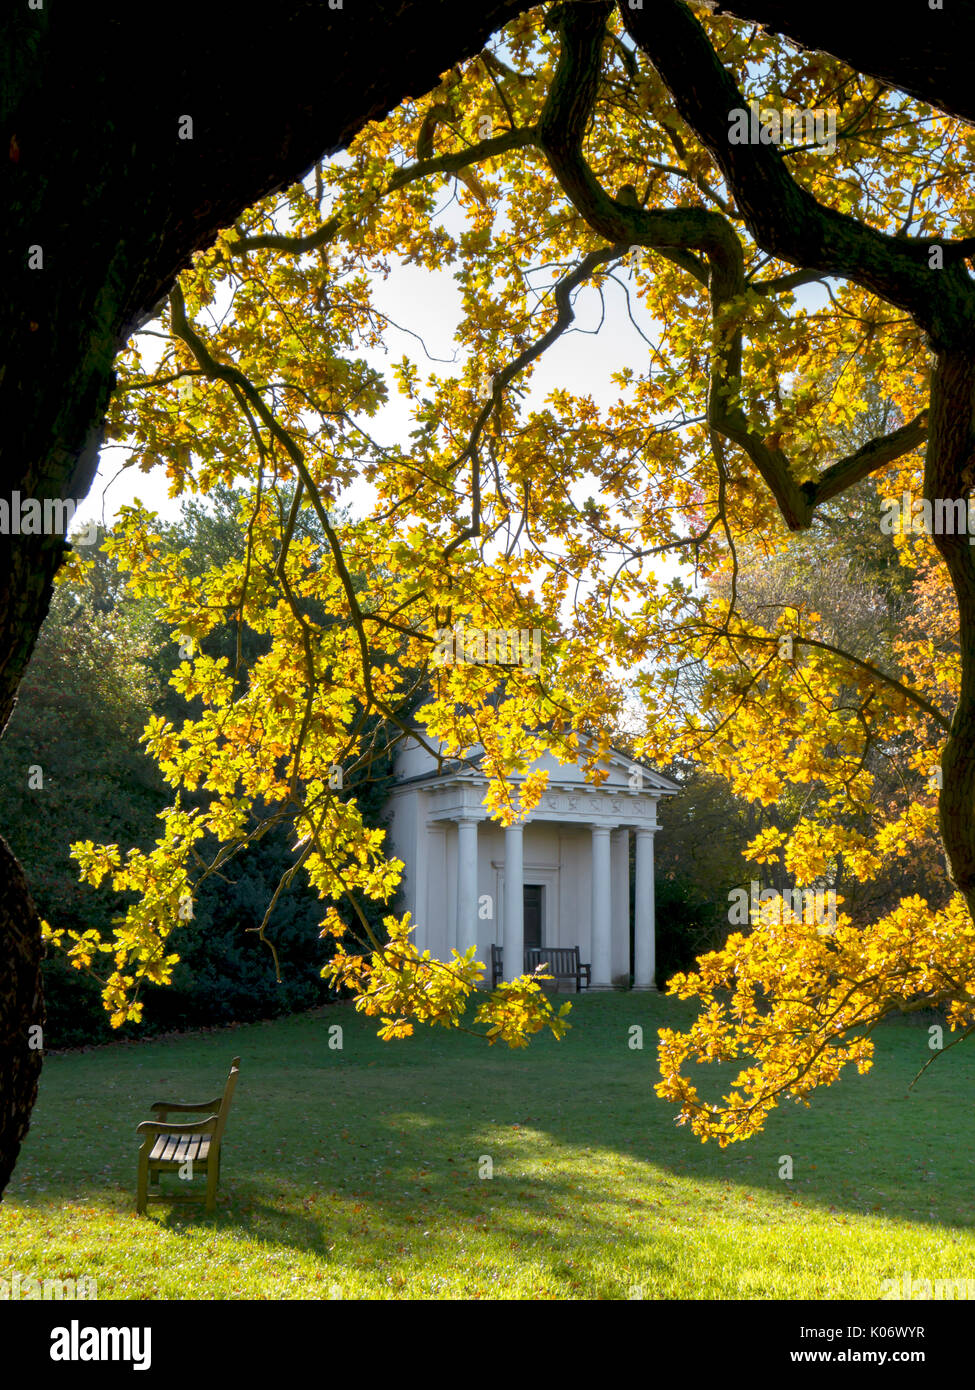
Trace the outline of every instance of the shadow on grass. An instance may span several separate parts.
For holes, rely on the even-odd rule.
[[[612,1240],[623,1263],[640,1245],[646,1262],[648,1233],[687,1240],[688,1182],[693,1183],[695,1219],[722,1218],[731,1186],[803,1206],[969,1228],[973,1225],[975,1121],[965,1098],[975,1093],[975,1048],[962,1045],[938,1061],[911,1094],[906,1088],[930,1054],[924,1028],[892,1025],[876,1033],[878,1062],[865,1078],[851,1071],[807,1108],[787,1104],[754,1140],[722,1150],[675,1125],[673,1107],[654,1096],[656,1027],[682,1025],[694,1008],[652,995],[613,995],[580,999],[566,1041],[538,1037],[526,1052],[504,1052],[464,1035],[427,1032],[397,1044],[378,1041],[374,1023],[344,1006],[243,1028],[53,1056],[46,1063],[39,1106],[9,1197],[23,1207],[92,1202],[134,1212],[135,1126],[155,1099],[202,1098],[218,1092],[231,1054],[242,1055],[241,1079],[226,1135],[219,1208],[154,1205],[149,1218],[188,1238],[213,1225],[332,1260],[354,1241],[376,1240],[395,1251],[416,1254],[469,1228],[499,1261],[506,1249],[536,1246],[549,1266],[570,1269],[582,1244]],[[343,1049],[329,1049],[329,1024],[343,1027]],[[633,1023],[645,1028],[643,1051],[629,1047]]]

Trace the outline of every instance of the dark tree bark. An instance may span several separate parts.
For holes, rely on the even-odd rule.
[[[83,498],[91,484],[116,352],[131,330],[158,304],[191,256],[256,200],[300,178],[317,158],[343,147],[368,120],[382,117],[406,95],[422,95],[452,65],[476,53],[494,30],[531,6],[523,0],[413,0],[375,5],[349,0],[333,11],[324,0],[295,0],[260,18],[226,1],[144,0],[136,6],[94,0],[41,0],[37,11],[22,0],[0,19],[0,197],[6,232],[0,281],[0,328],[5,355],[0,368],[0,497]],[[950,0],[945,12],[931,11],[919,0],[858,0],[859,33],[849,30],[850,0],[799,6],[792,0],[734,0],[735,15],[770,25],[806,45],[823,49],[944,109],[975,120],[966,38],[975,18],[974,0]],[[23,1053],[25,1030],[38,1021],[38,922],[23,876],[0,841],[0,1195],[29,1122],[40,1055]],[[66,547],[58,537],[0,536],[0,730],[5,726],[49,601],[53,577]],[[192,139],[179,138],[183,117],[192,118]],[[643,0],[651,17],[660,0]]]
[[[949,573],[958,604],[961,677],[959,694],[942,760],[942,788],[939,795],[939,825],[954,884],[963,894],[975,920],[975,675],[975,551],[966,535],[935,534],[932,539]],[[941,351],[936,358],[931,387],[931,429],[926,450],[924,492],[926,499],[971,497],[975,452],[975,341],[961,347]]]
[[[806,47],[831,54],[851,66],[950,114],[975,122],[975,92],[968,53],[975,33],[975,4],[970,0],[944,0],[944,9],[932,10],[926,0],[826,0],[807,5],[794,0],[731,0],[726,5],[720,2],[708,8],[753,21]]]
[[[40,971],[41,945],[36,912],[23,873],[4,841],[0,838],[0,939],[4,945],[0,953],[0,1193],[4,1190],[12,1172],[35,1103],[42,1059],[41,1038],[31,1034],[31,1026],[44,1024]]]

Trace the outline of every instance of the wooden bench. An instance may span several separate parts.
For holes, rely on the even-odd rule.
[[[529,947],[524,952],[524,973],[532,974],[540,962],[548,965],[547,973],[553,976],[556,990],[561,979],[575,979],[577,991],[591,987],[591,964],[579,962],[579,947]],[[503,979],[503,947],[491,944],[492,988],[496,988]]]
[[[137,1212],[144,1215],[148,1201],[205,1201],[206,1212],[214,1211],[219,1178],[221,1143],[239,1072],[240,1057],[235,1057],[222,1095],[211,1101],[200,1103],[158,1102],[149,1107],[158,1118],[140,1123],[136,1130],[144,1137],[139,1153],[137,1187]],[[205,1174],[207,1179],[205,1192],[162,1193],[159,1189],[159,1178],[162,1172],[180,1171],[187,1163],[191,1165],[188,1176]],[[189,1122],[169,1123],[168,1112],[194,1113],[206,1117]],[[150,1192],[150,1186],[158,1190]]]
[[[495,944],[491,944],[491,951],[492,979],[492,989],[496,988],[503,980],[503,948]]]
[[[525,972],[532,973],[541,963],[547,967],[544,973],[551,974],[554,978],[556,991],[561,980],[574,979],[577,991],[591,986],[591,965],[580,961],[579,947],[539,947],[527,948],[525,952]]]

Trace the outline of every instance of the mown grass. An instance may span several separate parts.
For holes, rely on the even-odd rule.
[[[190,1298],[880,1298],[888,1278],[975,1278],[972,1193],[975,1176],[975,1049],[968,1043],[944,1054],[909,1094],[908,1085],[930,1055],[925,1028],[898,1023],[878,1031],[878,1060],[869,1076],[847,1075],[809,1109],[788,1105],[756,1140],[721,1151],[674,1125],[674,1108],[655,1097],[655,1028],[688,1017],[688,1006],[652,995],[613,994],[580,998],[565,1042],[539,1037],[526,1052],[501,1051],[463,1034],[429,1031],[400,1043],[381,1043],[372,1024],[346,1005],[264,1024],[48,1056],[32,1129],[0,1216],[0,1271],[45,1278],[95,1278],[100,1298],[165,1299]],[[241,1077],[226,1139],[218,1211],[208,1218],[201,1207],[153,1205],[146,1219],[134,1215],[135,1126],[155,1099],[205,1099],[220,1091],[233,1054],[242,1057]],[[645,1030],[644,1050],[630,1050],[628,1028],[638,1022]],[[328,1047],[333,1023],[344,1028],[342,1051]],[[792,1156],[794,1179],[779,1178],[782,1155]]]

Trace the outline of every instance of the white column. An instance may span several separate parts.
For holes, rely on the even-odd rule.
[[[592,841],[592,988],[610,988],[611,956],[611,885],[610,862],[610,828],[595,825],[591,827]]]
[[[524,972],[523,877],[523,825],[509,825],[505,830],[503,960],[505,981],[512,981]]]
[[[431,948],[430,927],[430,905],[428,893],[428,798],[419,788],[415,794],[413,823],[410,829],[411,864],[404,854],[407,861],[407,905],[412,914],[412,920],[416,927],[416,931],[411,938],[420,952]]]
[[[629,829],[624,827],[613,830],[611,837],[611,892],[612,910],[611,933],[611,981],[621,974],[630,977],[629,889],[630,885],[629,864]]]
[[[457,822],[457,898],[455,923],[456,931],[455,949],[462,955],[472,946],[477,946],[477,866],[477,820],[464,817]]]
[[[635,863],[634,945],[634,989],[648,989],[654,987],[655,967],[654,843],[654,830],[640,828],[636,832]]]

